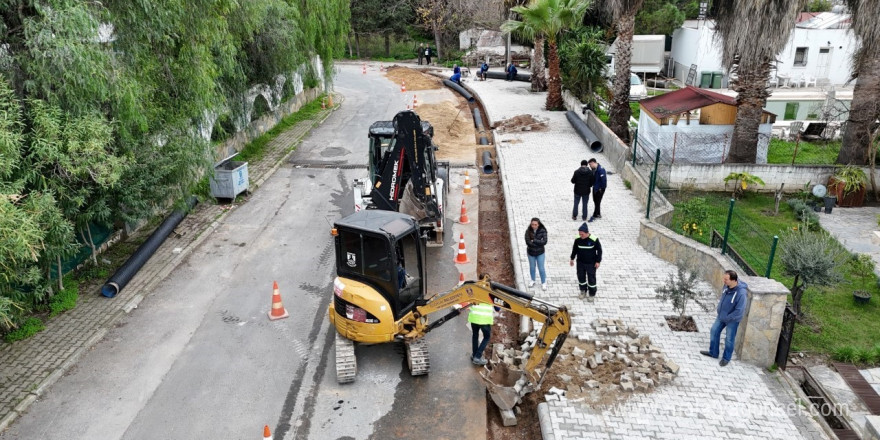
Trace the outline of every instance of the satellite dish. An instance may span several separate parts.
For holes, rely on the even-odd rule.
[[[820,198],[825,196],[827,192],[827,188],[823,185],[819,184],[813,187],[812,192],[813,195]]]

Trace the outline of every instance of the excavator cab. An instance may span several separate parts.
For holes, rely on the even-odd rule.
[[[371,185],[375,185],[378,180],[382,177],[382,170],[384,170],[386,163],[394,150],[396,141],[394,121],[376,121],[369,127],[369,172]],[[432,125],[427,121],[420,121],[420,123],[423,133],[432,138],[434,133]],[[406,181],[400,183],[405,186]],[[433,153],[431,157],[433,162]]]
[[[367,210],[347,217],[337,221],[334,228],[336,232],[335,238],[337,277],[334,283],[334,300],[330,307],[330,319],[342,335],[357,342],[378,343],[392,341],[398,332],[395,322],[411,311],[418,301],[424,298],[426,290],[424,259],[425,255],[424,242],[419,235],[419,224],[412,217],[389,211],[377,210]]]

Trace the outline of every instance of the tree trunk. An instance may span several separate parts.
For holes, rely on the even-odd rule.
[[[534,45],[535,45],[532,59],[531,74],[531,86],[533,92],[542,92],[546,91],[548,87],[546,77],[544,63],[544,51],[543,51],[545,39],[542,34],[535,38]]]
[[[360,47],[359,34],[355,33],[355,42],[357,54],[357,58],[360,59],[361,57]]]
[[[390,57],[390,35],[391,34],[387,33],[384,35],[384,39],[385,55],[386,57]]]
[[[791,290],[792,296],[792,310],[796,317],[800,317],[800,308],[802,296],[804,290],[804,286],[799,286],[799,275],[795,275],[793,286]]]
[[[615,75],[612,87],[612,99],[609,114],[609,128],[625,143],[629,143],[629,121],[632,115],[632,111],[629,105],[630,77],[632,46],[632,40],[634,31],[635,11],[631,14],[625,14],[620,17],[616,25],[618,33],[617,40],[617,51],[615,55]]]
[[[56,257],[57,265],[58,287],[60,292],[64,289],[63,282],[63,273],[60,255]]]
[[[91,252],[91,258],[94,264],[97,266],[96,252],[96,248],[93,242],[90,230],[88,225],[84,228],[80,228],[80,233],[81,237],[85,243],[89,245]]]
[[[347,39],[347,43],[349,55],[350,58],[354,57],[353,56],[353,47],[351,41],[351,34],[349,34]]]
[[[435,24],[433,30],[435,42],[436,53],[435,62],[439,64],[439,60],[442,58],[441,45],[442,35],[441,30],[439,25]]]
[[[740,69],[738,65],[735,70],[738,75],[737,80],[733,82],[732,89],[738,93],[737,102],[737,111],[730,150],[724,163],[747,163],[752,164],[756,163],[759,134],[758,130],[760,125],[766,100],[769,95],[767,86],[771,65],[769,61],[752,70]]]
[[[560,73],[560,62],[557,47],[557,42],[554,40],[548,40],[549,54],[548,52],[549,66],[548,91],[546,102],[546,110],[559,110],[564,108],[562,93]]]
[[[873,122],[880,116],[880,53],[876,53],[874,56],[864,62],[862,68],[857,72],[858,76],[855,84],[851,106],[842,139],[842,144],[836,163],[843,164],[863,165],[867,162],[871,142]]]

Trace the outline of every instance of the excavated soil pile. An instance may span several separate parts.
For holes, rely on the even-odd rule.
[[[423,74],[419,71],[412,69],[395,65],[386,69],[386,77],[394,83],[399,85],[405,81],[407,93],[416,90],[423,90],[438,89],[443,87],[442,83],[440,79],[432,76]]]
[[[503,120],[496,128],[499,133],[522,131],[545,131],[548,127],[548,120],[544,119],[536,119],[534,116],[526,114],[527,115],[519,115]]]
[[[659,385],[671,382],[677,374],[679,367],[651,344],[648,335],[641,335],[634,327],[628,327],[620,320],[595,320],[592,324],[599,338],[595,341],[567,340],[545,378],[540,390],[547,400],[566,400],[581,401],[591,406],[608,406],[624,400],[633,392],[650,392]]]
[[[433,142],[440,148],[434,153],[438,160],[473,160],[475,148],[474,142],[475,136],[474,126],[471,114],[466,103],[462,100],[457,104],[452,101],[443,101],[432,104],[419,104],[415,110],[421,119],[430,122],[434,128]]]

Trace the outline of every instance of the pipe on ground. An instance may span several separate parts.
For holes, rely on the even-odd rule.
[[[566,114],[567,119],[578,134],[586,143],[590,151],[594,153],[601,153],[603,150],[603,145],[596,135],[592,132],[583,120],[573,111],[567,111]]]
[[[186,215],[187,211],[176,210],[163,221],[160,225],[147,239],[129,258],[108,280],[101,289],[102,295],[109,298],[115,297],[128,283],[133,277],[149,259],[170,234],[180,223]],[[190,210],[196,203],[196,198],[192,197],[186,202]]]
[[[482,121],[481,113],[478,107],[474,106],[472,108],[472,113],[474,121],[475,128],[479,136],[478,141],[479,145],[489,145],[489,140],[486,134],[485,126],[484,128]]]
[[[491,174],[494,170],[492,159],[491,155],[489,151],[484,151],[482,155],[483,170],[485,174]]]
[[[466,90],[460,85],[448,79],[444,79],[443,82],[447,87],[451,88],[457,92],[461,95],[470,103],[475,101],[473,95]]]
[[[506,80],[506,72],[488,71],[486,73],[486,77],[490,79],[497,79]],[[530,82],[530,74],[522,74],[518,73],[515,78],[516,81]]]

